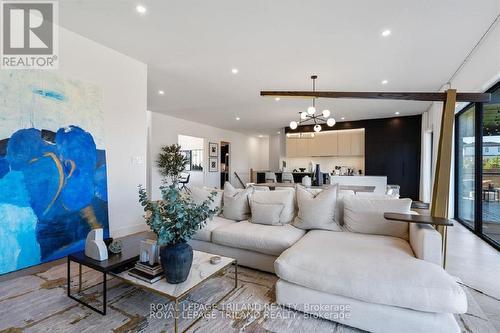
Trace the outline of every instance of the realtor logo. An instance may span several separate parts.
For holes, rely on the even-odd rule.
[[[57,34],[58,28],[57,23],[57,3],[53,1],[19,1],[5,0],[1,2],[2,33],[1,50],[1,60],[0,62],[2,69],[28,69],[32,68],[41,69],[57,69],[58,65],[57,46]]]

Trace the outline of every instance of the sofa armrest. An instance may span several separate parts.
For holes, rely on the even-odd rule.
[[[410,223],[409,232],[410,244],[414,253],[417,258],[440,265],[442,264],[442,241],[441,234],[434,228],[430,225],[424,224]]]

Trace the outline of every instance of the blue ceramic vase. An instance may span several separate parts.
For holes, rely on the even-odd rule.
[[[173,245],[165,245],[160,248],[160,260],[165,273],[166,281],[173,284],[184,282],[187,278],[189,274],[193,259],[193,251],[191,246],[186,243],[180,243]]]

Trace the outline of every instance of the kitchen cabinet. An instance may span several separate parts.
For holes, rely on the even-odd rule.
[[[311,139],[298,139],[297,148],[297,155],[298,157],[305,156],[310,156],[309,150],[310,142],[313,140]]]
[[[341,156],[350,156],[351,154],[351,131],[339,131],[338,134],[338,155]]]
[[[331,131],[333,132],[325,132],[316,134],[309,144],[309,156],[335,156],[338,154],[337,147],[337,132]]]
[[[286,156],[289,157],[298,157],[297,152],[297,147],[299,139],[291,138],[287,138],[286,141]]]
[[[365,140],[364,131],[351,131],[350,134],[351,135],[350,142],[350,152],[351,156],[364,156],[365,154]]]
[[[339,156],[364,156],[365,146],[365,139],[364,130],[342,130],[340,131],[327,131],[318,133],[317,132],[313,138],[302,139],[291,137],[287,137],[286,142],[286,157],[306,157]]]

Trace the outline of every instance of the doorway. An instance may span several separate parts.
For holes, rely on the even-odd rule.
[[[205,181],[204,176],[204,158],[203,154],[204,146],[204,138],[191,136],[187,135],[178,134],[178,143],[181,147],[181,154],[186,157],[187,161],[184,174],[188,174],[189,176],[185,181],[185,187],[196,186],[203,186]]]
[[[229,181],[230,177],[230,144],[229,142],[221,141],[220,146],[221,146],[220,163],[220,188],[224,190],[224,185],[226,181]]]

